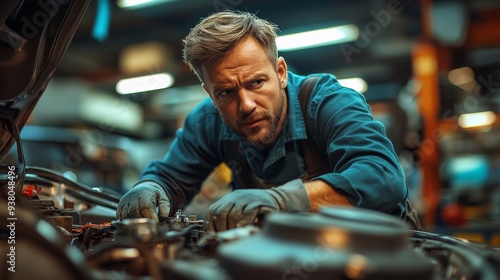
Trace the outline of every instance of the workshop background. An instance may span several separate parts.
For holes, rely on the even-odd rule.
[[[290,49],[280,43],[280,53],[285,59],[290,69],[299,74],[326,72],[334,74],[342,83],[363,93],[371,106],[375,118],[383,122],[403,165],[411,193],[411,199],[422,218],[425,230],[500,245],[500,0],[443,1],[435,0],[348,0],[283,1],[243,0],[198,0],[116,1],[98,0],[92,1],[59,67],[21,134],[23,140],[27,165],[50,168],[90,186],[104,186],[122,194],[131,187],[149,160],[163,157],[176,130],[182,123],[183,117],[206,96],[197,79],[182,61],[181,40],[201,18],[225,9],[248,11],[277,24],[280,29],[280,37],[300,32],[320,30],[332,33],[299,40],[305,44],[320,39],[337,39],[329,42],[319,41],[317,46],[300,46]],[[229,179],[227,174],[220,174],[205,189],[204,195],[210,199],[226,191],[215,186],[224,186]]]

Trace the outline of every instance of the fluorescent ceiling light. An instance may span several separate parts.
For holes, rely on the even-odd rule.
[[[338,81],[342,86],[353,89],[360,93],[363,93],[367,91],[368,87],[366,81],[361,78],[355,77],[356,78],[338,79]]]
[[[278,50],[283,51],[289,51],[328,45],[337,44],[353,41],[357,39],[359,35],[359,30],[357,26],[353,24],[346,25],[309,31],[286,35],[278,36],[276,40]]]
[[[471,113],[467,114],[463,114],[459,116],[458,121],[459,126],[465,129],[472,128],[477,128],[484,127],[492,125],[495,121],[496,119],[496,115],[494,112],[490,111],[484,111],[486,112]]]
[[[168,73],[159,73],[155,74],[137,77],[123,79],[119,81],[116,85],[116,91],[120,94],[127,94],[143,92],[161,89],[167,88],[173,85],[174,79],[172,75]]]
[[[118,0],[117,3],[118,7],[127,9],[131,9],[142,8],[159,4],[166,2],[171,2],[177,0]]]

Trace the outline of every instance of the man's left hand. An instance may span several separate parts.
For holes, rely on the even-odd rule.
[[[224,231],[228,229],[253,224],[257,217],[272,212],[280,211],[293,212],[310,212],[310,206],[309,199],[303,183],[300,179],[296,179],[281,186],[269,189],[246,189],[236,190],[227,194],[212,205],[209,210],[210,214],[209,218],[211,231]]]

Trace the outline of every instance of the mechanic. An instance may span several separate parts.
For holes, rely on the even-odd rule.
[[[183,58],[199,79],[209,97],[188,114],[163,160],[151,162],[143,172],[139,181],[120,200],[116,215],[118,219],[129,217],[147,217],[157,219],[171,215],[186,205],[198,191],[202,182],[213,169],[223,161],[231,168],[233,190],[211,205],[207,213],[211,230],[221,231],[254,223],[258,217],[274,211],[295,212],[316,212],[319,207],[329,205],[368,208],[392,214],[408,221],[413,228],[419,227],[416,215],[407,201],[408,191],[402,169],[391,143],[382,124],[374,119],[363,95],[351,89],[342,87],[332,74],[313,74],[317,78],[306,104],[307,116],[303,117],[298,95],[302,85],[307,78],[288,71],[285,59],[278,56],[276,42],[278,26],[247,12],[224,11],[212,14],[195,26],[183,41]],[[306,158],[315,149],[321,154],[308,164]],[[327,168],[315,168],[316,172],[312,172],[311,163],[325,162]]]

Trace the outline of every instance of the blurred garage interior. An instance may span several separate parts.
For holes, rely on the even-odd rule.
[[[342,83],[361,92],[370,103],[374,116],[384,124],[403,165],[411,193],[411,199],[421,217],[426,230],[500,246],[500,0],[419,0],[349,0],[286,1],[242,0],[178,0],[134,1],[97,1],[91,2],[56,72],[21,133],[27,165],[49,168],[90,186],[101,186],[121,194],[131,187],[149,160],[163,157],[175,132],[182,124],[183,117],[206,96],[197,79],[183,63],[181,56],[181,40],[202,17],[224,9],[248,11],[279,25],[281,37],[294,33],[341,26],[344,40],[323,43],[319,46],[280,50],[290,69],[299,74],[326,72],[334,74]],[[133,78],[150,75],[137,86],[119,87]],[[228,180],[227,175],[220,175],[218,182],[210,184],[224,188]],[[10,156],[3,159],[4,163],[15,162],[15,146]],[[204,195],[219,193],[207,191]]]

